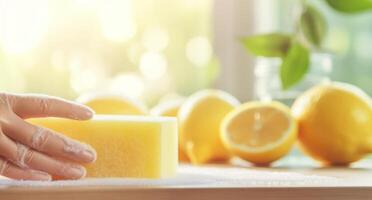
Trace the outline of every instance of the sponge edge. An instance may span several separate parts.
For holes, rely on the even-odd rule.
[[[170,117],[144,116],[106,115],[96,115],[93,119],[86,121],[79,121],[67,119],[55,118],[36,118],[27,120],[31,123],[48,128],[90,145],[97,151],[97,159],[95,163],[86,165],[87,173],[87,177],[120,177],[143,178],[165,178],[175,176],[178,164],[178,131],[176,118]]]

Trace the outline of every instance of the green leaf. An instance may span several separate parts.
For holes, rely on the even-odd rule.
[[[372,1],[370,0],[326,0],[327,3],[334,9],[340,12],[349,13],[354,13],[366,11],[372,9]]]
[[[326,33],[327,29],[327,24],[323,16],[315,7],[308,5],[307,5],[301,15],[299,23],[301,32],[302,32],[306,39],[316,47],[320,47]]]
[[[272,33],[268,34],[265,34],[245,37],[241,39],[241,41],[245,48],[252,53],[258,56],[273,57],[281,57],[285,56],[288,50],[291,41],[291,37],[289,35],[278,33]]]
[[[297,41],[293,41],[290,48],[289,47],[288,53],[283,59],[282,64],[280,67],[280,76],[283,90],[284,89],[285,90],[293,86],[299,82],[304,76],[308,70],[309,64],[309,59],[310,55],[309,50]]]

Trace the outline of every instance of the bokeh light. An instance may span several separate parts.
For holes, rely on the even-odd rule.
[[[210,10],[212,6],[212,0],[203,1],[142,0],[71,0],[58,1],[38,0],[29,1],[23,0],[0,0],[0,91],[43,93],[73,99],[85,93],[97,92],[108,93],[118,93],[142,100],[149,105],[153,105],[163,96],[170,92],[180,93],[186,95],[198,89],[210,86],[212,82],[209,75],[209,67],[212,54],[210,45]],[[198,71],[197,80],[195,81],[195,67],[204,67]]]
[[[350,46],[350,41],[349,36],[350,38],[349,32],[348,30],[338,27],[331,27],[329,30],[327,40],[324,42],[326,43],[325,46],[327,46],[331,50],[338,53],[346,53],[348,49]]]
[[[70,61],[69,66],[71,77],[70,82],[72,89],[76,91],[77,93],[81,93],[88,92],[93,90],[97,90],[103,86],[99,84],[103,84],[106,78],[104,68],[99,63],[93,56],[83,55],[76,54]]]
[[[166,72],[167,68],[167,63],[163,55],[158,53],[152,52],[147,52],[142,55],[140,62],[140,70],[141,72],[147,79],[152,80],[160,79]]]
[[[134,99],[140,99],[143,94],[145,87],[144,82],[137,74],[131,73],[128,73],[124,74],[120,74],[112,79],[109,90],[110,92],[118,94],[122,94]]]
[[[206,66],[210,60],[212,55],[212,48],[208,38],[202,36],[198,36],[198,37],[191,38],[188,42],[186,48],[186,55],[190,62],[191,62],[197,66],[200,67]]]
[[[48,21],[48,1],[46,0],[22,1],[24,0],[14,0],[10,1],[0,1],[0,42],[3,49],[6,53],[13,54],[19,54],[24,53],[32,49],[39,43],[47,29]]]
[[[109,0],[102,4],[98,12],[102,28],[103,33],[106,38],[113,41],[120,42],[124,42],[129,40],[135,35],[136,31],[136,25],[133,18],[132,7],[132,0]]]
[[[164,50],[167,46],[169,41],[169,36],[166,30],[163,29],[159,27],[152,27],[144,32],[143,39],[143,44],[147,50],[152,51],[160,51]]]

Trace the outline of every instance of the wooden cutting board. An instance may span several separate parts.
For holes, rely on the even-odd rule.
[[[58,181],[50,182],[28,181],[17,181],[5,179],[0,179],[0,200],[13,199],[19,200],[26,199],[35,199],[39,200],[50,199],[54,200],[65,199],[73,200],[120,199],[210,199],[218,200],[225,199],[296,199],[372,199],[372,161],[362,161],[349,168],[328,168],[313,166],[305,166],[279,165],[269,168],[261,168],[249,166],[245,164],[223,165],[217,165],[193,166],[185,164],[180,166],[178,174],[175,178],[158,180],[140,179],[87,179],[75,181]]]

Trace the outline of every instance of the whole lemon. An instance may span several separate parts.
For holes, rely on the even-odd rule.
[[[77,99],[77,101],[86,105],[93,109],[97,114],[110,114],[114,115],[119,114],[119,115],[123,114],[132,115],[147,115],[147,110],[143,103],[132,99],[128,97],[120,95],[102,94],[84,94]]]
[[[224,160],[229,158],[229,154],[223,145],[220,136],[220,126],[225,115],[235,107],[240,104],[236,98],[225,92],[218,90],[203,90],[191,95],[183,104],[178,114],[179,119],[180,139],[180,145],[190,159],[193,164],[200,164],[215,160]]]
[[[315,86],[297,98],[292,107],[292,113],[298,121],[299,127],[299,139],[303,150],[315,159],[327,164],[340,165],[345,165],[358,160],[368,153],[372,152],[372,105],[370,97],[360,89],[352,85],[344,83],[330,83],[328,84]]]
[[[177,117],[178,115],[179,110],[182,105],[184,101],[184,99],[182,98],[178,98],[176,99],[170,100],[162,102],[157,105],[153,108],[152,108],[150,112],[151,114],[156,116],[160,116]],[[182,149],[179,144],[178,155],[179,161],[184,162],[189,161],[188,157],[187,156],[183,149]]]
[[[176,99],[162,102],[153,107],[150,111],[151,115],[160,116],[166,116],[173,117],[177,117],[179,109],[185,100],[180,98],[181,99]]]

